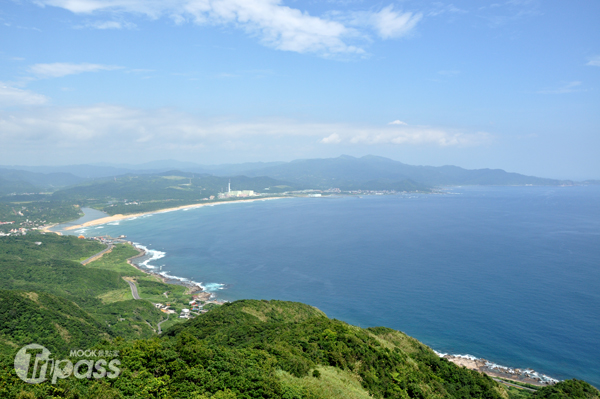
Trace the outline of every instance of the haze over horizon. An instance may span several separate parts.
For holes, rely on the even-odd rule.
[[[387,157],[410,165],[454,165],[469,169],[496,168],[534,176],[573,180],[600,179],[600,94],[600,57],[599,2],[577,1],[567,3],[536,0],[427,2],[407,1],[367,2],[363,1],[203,0],[176,0],[160,2],[137,0],[27,0],[4,2],[0,10],[0,165],[65,165],[98,163],[135,164],[167,159],[210,165],[217,164],[335,157],[345,154],[359,157],[370,154]]]

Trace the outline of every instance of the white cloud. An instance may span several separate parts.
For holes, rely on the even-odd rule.
[[[52,78],[59,77],[86,72],[95,72],[103,70],[112,70],[119,69],[122,67],[115,66],[84,63],[79,64],[67,63],[53,63],[49,64],[35,64],[29,68],[29,72],[35,75],[39,78]]]
[[[600,55],[598,56],[592,57],[588,63],[585,65],[592,66],[600,66]]]
[[[416,25],[422,19],[422,13],[413,14],[412,12],[400,12],[394,11],[393,5],[389,5],[377,13],[373,13],[371,16],[371,20],[373,25],[381,38],[385,39],[396,38],[407,35]]]
[[[485,132],[467,133],[438,128],[434,128],[425,126],[409,127],[402,126],[401,128],[385,129],[365,129],[359,132],[353,132],[348,138],[348,142],[354,144],[367,144],[371,145],[380,144],[413,145],[431,145],[443,147],[456,146],[469,146],[487,144],[492,138],[490,134]]]
[[[398,120],[394,120],[394,121],[388,123],[388,125],[408,125],[408,124],[402,121]]]
[[[0,106],[3,107],[7,106],[28,105],[36,105],[43,104],[48,101],[45,96],[26,90],[24,90],[8,86],[0,82]]]
[[[334,133],[320,140],[321,143],[328,144],[336,144],[341,142],[341,138],[340,137],[337,133]]]
[[[282,0],[172,0],[168,1],[152,0],[31,0],[41,6],[53,6],[63,8],[77,14],[90,14],[102,12],[141,14],[153,19],[167,16],[178,24],[192,21],[197,24],[233,25],[259,37],[263,44],[281,50],[303,53],[312,52],[328,55],[345,53],[356,54],[364,53],[363,48],[347,43],[348,40],[367,35],[336,20],[313,16],[301,10],[282,5]],[[364,13],[369,26],[374,28],[380,37],[387,39],[403,36],[412,30],[421,18],[422,14],[394,11],[393,6],[389,6],[376,13]]]
[[[96,106],[68,108],[47,107],[27,110],[21,113],[0,113],[0,140],[3,151],[34,153],[43,149],[49,152],[67,149],[71,151],[103,151],[104,155],[123,152],[125,148],[159,155],[167,151],[180,151],[187,154],[201,148],[223,149],[234,144],[237,148],[244,146],[254,146],[263,143],[268,146],[285,145],[307,145],[317,142],[329,145],[373,145],[390,144],[401,145],[464,146],[486,144],[492,137],[486,133],[469,133],[439,128],[400,125],[386,126],[361,126],[339,123],[310,123],[279,119],[269,119],[249,121],[240,121],[224,119],[206,119],[171,109],[156,109],[148,110],[101,104]]]

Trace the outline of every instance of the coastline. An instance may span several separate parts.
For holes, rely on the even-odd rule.
[[[156,277],[166,284],[174,284],[183,286],[187,288],[186,294],[198,296],[200,300],[206,301],[214,299],[214,295],[207,291],[205,289],[202,285],[179,277],[173,276],[168,277],[159,273],[153,271],[146,267],[142,267],[134,262],[134,260],[148,255],[148,251],[142,246],[131,242],[130,245],[138,251],[138,254],[127,259],[127,263],[136,269],[146,274]]]
[[[74,230],[86,227],[100,225],[112,222],[119,221],[142,216],[170,212],[179,210],[226,204],[272,200],[285,198],[287,197],[267,197],[265,198],[257,198],[245,200],[224,201],[220,201],[208,203],[202,203],[178,206],[179,207],[168,208],[152,211],[126,215],[120,214],[115,215],[93,220],[83,223],[83,224],[71,226],[64,228],[65,231],[70,230]],[[50,231],[49,229],[56,225],[51,226],[44,226],[44,231]]]
[[[460,367],[464,367],[487,375],[493,378],[497,378],[534,385],[541,387],[555,384],[560,381],[545,375],[530,369],[513,368],[499,365],[482,358],[477,358],[471,355],[449,354],[440,353],[434,350],[438,355],[452,362]],[[180,277],[164,274],[153,270],[154,266],[147,263],[161,258],[163,256],[154,257],[153,252],[141,244],[129,242],[139,253],[128,259],[127,263],[144,273],[155,277],[164,283],[185,286],[190,294],[201,296],[204,301],[216,299],[216,295],[205,288],[202,284]],[[216,202],[187,205],[153,211],[134,214],[109,216],[65,228],[64,230],[72,230],[92,226],[154,214],[222,204],[260,201],[270,199],[279,199],[287,197],[270,197],[268,198],[257,198],[245,200],[222,201]],[[150,257],[139,262],[134,261],[145,256]],[[44,227],[44,231],[49,231],[54,225]]]
[[[54,233],[58,235],[62,235],[62,233],[60,232],[55,232],[51,230],[50,229],[60,224],[58,223],[53,223],[55,224],[45,225],[38,229],[39,230],[44,233]]]
[[[441,353],[435,351],[437,355],[459,366],[485,374],[493,378],[499,378],[521,383],[525,383],[541,387],[555,384],[559,382],[558,380],[530,369],[513,368],[499,365],[482,358],[477,358],[470,355],[453,355]]]

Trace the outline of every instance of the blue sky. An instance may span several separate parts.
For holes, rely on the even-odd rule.
[[[451,164],[469,168],[494,168],[546,177],[581,179],[600,177],[600,1],[531,0],[430,2],[416,1],[182,0],[6,0],[0,6],[0,164],[29,165],[106,162],[137,163],[161,159],[174,159],[207,164],[375,154],[412,164],[429,165]]]

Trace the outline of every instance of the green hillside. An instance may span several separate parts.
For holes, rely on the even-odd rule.
[[[428,347],[400,332],[383,327],[364,329],[329,319],[319,310],[304,304],[278,301],[241,300],[225,305],[184,324],[173,327],[161,338],[134,340],[113,339],[99,343],[91,349],[109,347],[119,352],[122,373],[118,378],[100,380],[71,378],[59,380],[55,386],[48,383],[29,385],[19,380],[11,368],[11,356],[5,355],[0,360],[0,397],[8,398],[287,398],[510,398],[505,388],[486,376],[457,366],[439,357]],[[573,380],[538,390],[534,395],[526,392],[514,397],[596,399],[599,392],[585,382]],[[60,329],[47,333],[60,336]],[[32,294],[12,293],[25,298]]]
[[[66,355],[73,348],[84,348],[91,347],[106,339],[110,339],[112,332],[74,303],[63,298],[42,292],[31,292],[0,290],[0,351],[11,352],[23,346],[33,342],[45,346],[54,353]]]
[[[130,290],[123,277],[145,278],[143,274],[127,264],[125,260],[138,252],[120,247],[96,261],[83,266],[80,261],[104,249],[104,246],[95,241],[83,240],[70,236],[60,236],[53,234],[43,234],[31,232],[24,236],[0,237],[0,269],[3,273],[3,277],[0,281],[0,289],[52,294],[72,302],[103,325],[111,335],[127,338],[145,338],[155,335],[156,324],[165,317],[149,301],[133,301]],[[176,286],[174,290],[181,296],[184,287]]]

